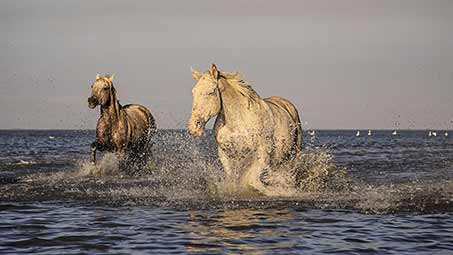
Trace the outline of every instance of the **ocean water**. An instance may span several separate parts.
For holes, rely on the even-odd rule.
[[[288,166],[289,172],[310,172],[313,182],[308,186],[300,186],[298,182],[286,181],[296,176],[279,174],[280,170],[275,168],[275,179],[284,180],[272,195],[221,193],[222,170],[217,158],[214,139],[211,132],[199,139],[192,138],[183,130],[160,130],[154,140],[151,162],[146,171],[137,176],[129,176],[119,169],[116,157],[110,153],[101,156],[96,169],[89,164],[89,145],[94,138],[94,131],[32,130],[0,131],[0,254],[105,254],[165,254],[169,253],[218,254],[363,254],[451,254],[453,249],[453,136],[446,138],[440,130],[437,137],[428,137],[427,131],[400,131],[397,136],[392,136],[390,131],[374,131],[373,136],[355,137],[355,131],[329,130],[317,130],[317,137],[304,136],[304,151],[295,164]]]

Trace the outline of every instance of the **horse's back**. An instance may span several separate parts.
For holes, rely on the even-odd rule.
[[[299,114],[297,108],[288,100],[277,96],[273,96],[271,97],[263,99],[266,103],[274,105],[288,113],[291,118],[292,121],[296,132],[295,133],[295,152],[296,152],[300,151],[302,142],[302,131],[300,119]]]
[[[149,139],[149,137],[155,132],[156,128],[156,124],[154,118],[151,113],[150,110],[143,106],[138,104],[131,104],[129,105],[125,105],[122,109],[126,112],[128,121],[130,126],[135,134],[147,135]]]

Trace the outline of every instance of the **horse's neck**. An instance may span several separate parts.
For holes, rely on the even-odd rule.
[[[120,106],[117,100],[114,98],[111,103],[107,106],[102,106],[101,109],[101,118],[103,118],[105,119],[114,126],[119,122],[120,118],[119,114],[120,112]]]
[[[252,101],[248,98],[232,88],[231,86],[227,85],[221,93],[221,103],[222,105],[220,115],[222,116],[224,124],[228,127],[233,128],[236,130],[244,127],[244,123],[253,118],[251,117],[257,113],[250,109],[256,106],[257,103]]]

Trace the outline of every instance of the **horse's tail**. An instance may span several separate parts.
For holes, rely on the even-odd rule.
[[[147,122],[147,130],[145,130],[146,133],[144,134],[145,136],[143,140],[142,139],[144,148],[147,152],[150,152],[151,148],[152,148],[154,143],[152,139],[153,137],[157,132],[157,125],[154,117],[149,109],[143,106],[141,106],[143,112],[145,113]]]
[[[266,101],[270,101],[278,105],[287,111],[291,117],[292,120],[294,124],[293,128],[295,129],[294,140],[295,146],[293,150],[294,154],[301,151],[302,147],[302,128],[300,119],[298,111],[296,108],[290,101],[283,98],[274,96],[274,97],[267,98]]]
[[[153,136],[154,136],[157,131],[157,125],[155,120],[153,116],[149,110],[148,111],[148,128],[148,132],[147,137],[149,142]]]
[[[300,151],[302,148],[302,128],[300,119],[298,111],[294,105],[290,102],[288,100],[286,105],[285,103],[285,107],[291,116],[295,126],[295,142],[296,146],[294,151],[295,153],[300,152]]]
[[[297,110],[293,105],[293,113],[292,115],[296,117],[292,119],[295,121],[296,129],[296,134],[297,132],[296,139],[296,143],[297,147],[296,148],[296,152],[299,152],[302,148],[302,127],[299,115]]]
[[[150,111],[148,118],[149,120],[148,138],[149,139],[151,139],[157,132],[157,126],[156,121],[151,113]]]

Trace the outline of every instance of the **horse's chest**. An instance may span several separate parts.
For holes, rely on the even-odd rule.
[[[96,134],[98,142],[103,144],[106,145],[108,144],[111,139],[111,129],[110,125],[101,119],[102,120],[99,120],[97,125]]]
[[[107,147],[116,147],[123,146],[125,142],[126,133],[125,132],[126,129],[120,128],[116,128],[112,125],[106,121],[102,120],[101,119],[98,123],[97,128],[97,141],[101,144]]]
[[[231,132],[228,130],[223,128],[219,129],[216,135],[216,139],[218,147],[229,157],[238,157],[250,154],[256,149],[255,143],[252,137],[244,133],[236,132]]]

